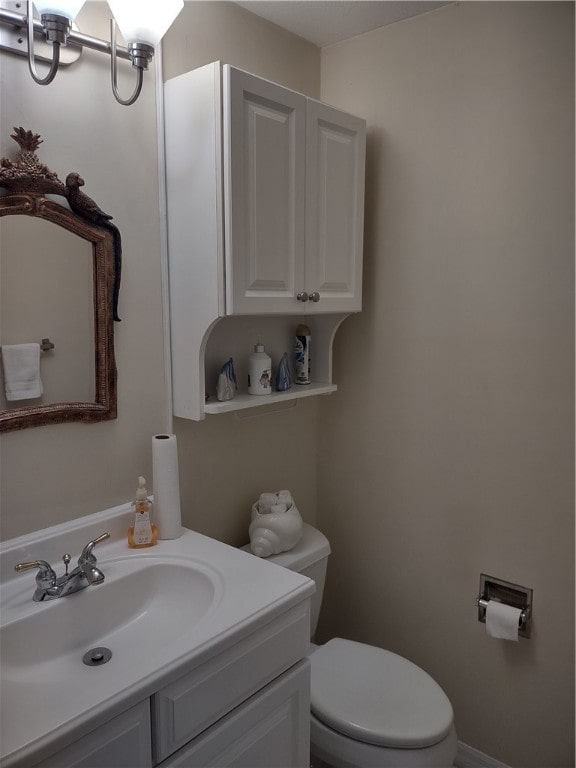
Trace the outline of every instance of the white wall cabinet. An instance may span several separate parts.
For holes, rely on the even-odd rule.
[[[255,342],[279,348],[278,362],[283,351],[291,352],[292,344],[284,344],[301,318],[313,324],[314,389],[296,388],[277,397],[284,399],[332,391],[331,346],[336,329],[348,313],[361,310],[365,145],[365,122],[280,86],[226,65],[214,63],[171,79],[165,85],[165,117],[173,395],[175,416],[202,419],[205,413],[263,404],[260,398],[242,398],[223,404],[205,401],[205,391],[215,391],[217,372],[205,370],[205,354],[218,356],[220,366],[231,356],[237,361],[249,355]],[[221,318],[253,317],[249,336],[238,337],[239,323],[226,325],[229,336],[220,333],[218,345],[210,337]],[[284,317],[284,323],[266,340],[270,317]]]
[[[365,129],[364,121],[329,107],[285,88],[226,65],[223,69],[223,83],[226,297],[226,314],[289,314],[360,311],[361,307],[362,229],[363,224]]]
[[[231,67],[223,67],[224,175],[226,291],[226,314],[298,313],[303,311],[296,298],[297,293],[304,291],[305,206],[306,166],[305,148],[306,128],[306,97]]]

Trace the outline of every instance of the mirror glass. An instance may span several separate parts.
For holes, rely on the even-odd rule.
[[[0,432],[67,421],[95,422],[116,418],[116,370],[114,354],[114,332],[121,272],[121,234],[111,219],[82,189],[85,180],[76,172],[69,172],[63,182],[36,154],[42,140],[41,135],[16,126],[11,136],[19,147],[14,159],[0,158],[0,260],[0,340],[3,378],[0,389]],[[32,381],[40,386],[28,386],[29,398],[14,399],[14,391],[20,396],[27,387],[7,387],[7,382],[30,380],[30,365],[26,370],[28,348],[19,345],[38,344],[41,350],[39,366],[32,367]]]
[[[71,401],[93,402],[95,394],[94,327],[92,244],[79,238],[71,232],[41,219],[25,216],[5,216],[0,219],[0,345],[8,345],[35,342],[48,338],[55,347],[40,354],[40,373],[43,389],[42,397],[33,400],[34,405],[48,405]],[[22,400],[6,401],[4,387],[0,387],[0,410],[20,408],[33,404]]]

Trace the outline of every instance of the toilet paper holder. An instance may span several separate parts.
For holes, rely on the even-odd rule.
[[[481,574],[480,581],[479,595],[476,601],[478,609],[478,621],[486,623],[486,609],[489,600],[500,602],[521,610],[519,621],[519,628],[518,635],[525,638],[530,638],[532,622],[532,606],[533,590],[528,588],[505,581],[485,574]]]

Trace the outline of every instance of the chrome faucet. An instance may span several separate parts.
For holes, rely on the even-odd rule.
[[[36,576],[36,589],[32,599],[37,602],[64,597],[79,591],[89,586],[102,583],[105,577],[101,570],[96,566],[97,560],[92,551],[96,544],[109,538],[110,534],[106,532],[89,542],[84,548],[78,559],[77,567],[68,574],[68,566],[72,557],[68,554],[63,555],[63,560],[66,570],[62,576],[58,577],[50,565],[45,560],[40,560],[17,564],[14,571],[19,572],[33,568],[37,568],[38,572]]]

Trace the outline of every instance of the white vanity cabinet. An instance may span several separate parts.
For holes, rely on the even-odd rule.
[[[271,768],[307,768],[309,760],[310,699],[309,695],[310,683],[309,662],[301,662],[229,714],[161,764],[161,768]]]
[[[232,355],[236,361],[249,355],[257,342],[291,353],[284,339],[293,337],[295,326],[303,319],[311,326],[314,344],[312,377],[317,388],[295,388],[281,400],[332,391],[331,346],[336,329],[348,313],[361,310],[365,145],[365,122],[293,91],[237,69],[217,62],[171,79],[165,83],[165,131],[171,334],[174,415],[200,420],[205,414],[264,404],[249,398],[218,405],[214,396],[205,408],[205,392],[215,393],[217,371],[204,369],[206,355],[217,358],[220,366]],[[239,322],[226,324],[228,334],[213,342],[212,332],[223,318],[251,318],[250,333],[239,337]],[[269,317],[284,318],[283,326],[270,329]]]
[[[154,741],[151,736],[150,711],[158,702],[156,697],[135,706],[48,759],[34,764],[34,768],[151,768],[155,766],[166,768],[270,768],[272,759],[274,768],[307,768],[309,763],[310,695],[310,677],[309,662],[303,660],[195,738],[191,739],[164,761],[153,760],[153,752],[157,753],[170,742],[177,728],[186,722],[186,713],[178,712],[177,701],[173,711],[163,712],[157,722]]]
[[[34,768],[152,768],[156,766],[167,768],[269,768],[272,754],[274,768],[306,768],[309,762],[310,696],[310,666],[307,660],[301,661],[230,711],[230,688],[235,688],[235,678],[222,692],[218,705],[225,715],[209,728],[198,730],[195,714],[202,712],[200,720],[214,721],[213,697],[203,698],[203,692],[194,675],[187,676],[106,723],[46,760],[34,764]],[[151,731],[151,710],[154,715],[155,728]],[[230,674],[225,668],[223,674]]]
[[[40,762],[17,763],[17,768],[185,768],[269,768],[307,768],[309,763],[310,719],[310,664],[306,657],[310,627],[309,600],[304,600],[200,664],[182,665],[150,696]]]

